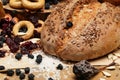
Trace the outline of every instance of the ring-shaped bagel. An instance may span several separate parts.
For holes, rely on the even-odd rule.
[[[38,20],[38,24],[41,24],[41,26],[37,28],[35,28],[40,34],[41,32],[41,31],[44,25],[44,21],[40,20]]]
[[[35,10],[43,8],[45,3],[45,0],[37,0],[33,1],[27,0],[21,0],[22,2],[23,7],[30,10]]]
[[[28,39],[33,35],[34,29],[34,25],[29,21],[20,21],[14,25],[13,30],[13,34],[16,36],[20,36],[24,39]],[[25,34],[21,35],[19,33],[19,29],[24,26],[27,27],[27,30]]]
[[[18,7],[18,9],[23,8],[21,0],[10,0],[9,5],[11,6],[9,7],[16,8],[17,9]]]

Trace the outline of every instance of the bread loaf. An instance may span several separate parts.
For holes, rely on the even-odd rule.
[[[106,2],[102,3],[100,3],[94,0],[69,0],[59,5],[55,9],[48,17],[42,30],[41,35],[41,43],[43,47],[44,52],[48,53],[49,54],[57,56],[63,59],[64,60],[78,61],[86,59],[86,60],[90,59],[94,59],[102,56],[107,54],[117,48],[120,44],[120,8],[111,4]]]

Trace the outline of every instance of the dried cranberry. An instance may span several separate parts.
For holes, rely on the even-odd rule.
[[[19,50],[19,45],[18,45],[10,38],[6,38],[6,43],[9,47],[11,52],[15,53],[16,52]]]
[[[22,48],[25,50],[25,49],[28,50],[36,49],[38,47],[37,44],[30,41],[28,41],[24,43],[19,47]]]
[[[5,55],[6,51],[2,50],[0,50],[0,57],[5,57]]]
[[[20,50],[21,53],[24,54],[29,54],[30,52],[30,51],[23,47],[21,47]]]
[[[20,42],[24,41],[24,39],[17,36],[14,37],[14,41],[16,44],[20,44]]]

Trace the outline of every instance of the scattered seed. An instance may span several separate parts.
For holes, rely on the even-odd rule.
[[[110,66],[105,69],[111,70],[115,70],[115,66]]]
[[[114,53],[115,56],[120,57],[120,53]]]
[[[105,71],[102,71],[102,72],[106,77],[110,77],[111,75],[111,74]]]

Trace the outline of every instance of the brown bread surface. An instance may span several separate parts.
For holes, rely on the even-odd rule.
[[[120,44],[120,8],[109,3],[108,2],[100,3],[94,0],[69,0],[61,4],[58,4],[58,8],[57,6],[54,11],[49,15],[42,30],[41,35],[41,43],[43,47],[44,52],[48,53],[49,54],[57,56],[63,59],[64,60],[78,61],[86,59],[86,60],[90,59],[94,59],[102,56],[107,54],[117,48]],[[72,22],[73,24],[73,26],[69,28],[66,28],[66,25],[68,21]]]

